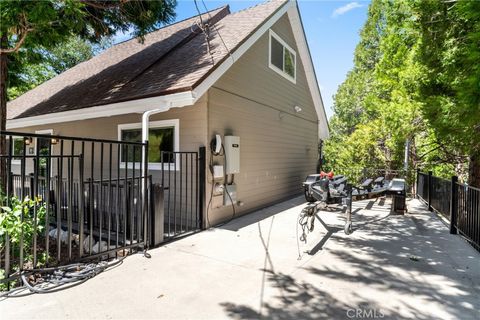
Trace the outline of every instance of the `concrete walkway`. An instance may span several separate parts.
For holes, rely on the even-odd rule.
[[[298,214],[304,206],[303,198],[295,198],[230,222],[222,227],[199,233],[151,251],[151,260],[137,254],[127,258],[121,266],[103,273],[81,285],[62,292],[18,298],[10,298],[0,302],[0,319],[80,319],[143,319],[148,318],[171,319],[254,319],[258,318],[289,319],[480,319],[480,254],[459,237],[450,235],[448,229],[438,217],[428,211],[416,200],[409,200],[409,213],[404,216],[389,216],[390,204],[388,200],[367,200],[354,203],[354,232],[349,237],[343,233],[343,215],[338,212],[320,212],[319,217],[328,225],[328,231],[317,220],[314,232],[308,235],[307,243],[300,245],[302,259],[298,260],[296,226]]]

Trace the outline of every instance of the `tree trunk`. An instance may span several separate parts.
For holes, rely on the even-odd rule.
[[[7,98],[7,84],[8,58],[6,53],[0,53],[0,131],[5,131],[6,129]],[[0,190],[1,194],[5,195],[6,191],[7,171],[5,158],[1,157],[0,160]],[[0,155],[6,155],[6,140],[4,135],[0,135]],[[0,48],[7,48],[7,41],[8,39],[6,34],[3,34],[0,40]]]
[[[474,154],[476,155],[470,156],[469,169],[469,184],[472,186],[476,187],[480,187],[480,155],[478,154]]]

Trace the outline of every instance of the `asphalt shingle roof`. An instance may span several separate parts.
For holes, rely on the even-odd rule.
[[[197,85],[225,59],[265,21],[283,5],[286,1],[271,1],[231,14],[227,5],[202,15],[202,19],[210,25],[209,41],[210,49],[209,53],[205,35],[198,26],[200,19],[196,16],[165,27],[146,35],[143,44],[136,39],[120,43],[106,50],[102,53],[68,70],[8,103],[7,108],[7,119],[21,118],[72,110],[130,100],[191,90]]]

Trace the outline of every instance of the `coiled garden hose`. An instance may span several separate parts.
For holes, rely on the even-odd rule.
[[[79,285],[94,277],[100,273],[121,263],[126,257],[121,258],[111,262],[102,261],[97,263],[76,263],[68,265],[56,267],[34,269],[30,270],[25,270],[21,272],[20,277],[24,286],[13,289],[4,293],[0,294],[0,298],[13,297],[21,297],[35,293],[42,294],[55,292]],[[31,276],[41,275],[39,283],[31,284],[28,278]],[[28,292],[20,292],[21,290],[25,290],[26,287]]]

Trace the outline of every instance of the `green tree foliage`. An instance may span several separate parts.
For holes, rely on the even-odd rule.
[[[32,247],[34,234],[41,235],[47,226],[46,217],[46,204],[37,198],[33,200],[27,197],[22,201],[15,197],[10,197],[10,206],[4,206],[0,207],[0,256],[4,257],[6,248],[7,240],[13,247],[12,254],[18,257],[20,254],[20,243],[22,242],[23,247],[27,248],[24,252],[24,262],[29,263],[33,262],[33,257],[29,248]],[[43,265],[46,261],[46,254],[39,254],[38,264]],[[5,270],[0,267],[0,280],[5,279]],[[0,292],[7,289],[7,283],[0,283]],[[3,198],[1,202],[7,202]]]
[[[438,141],[451,161],[469,161],[469,179],[471,183],[480,186],[480,33],[480,1],[463,1],[453,2],[431,1],[418,3],[416,8],[421,32],[420,47],[418,58],[422,65],[422,76],[420,84],[420,93],[423,104],[423,114],[437,137]]]
[[[9,1],[2,1],[0,5],[1,18],[0,33],[8,37],[9,47],[5,48],[10,52],[18,47],[23,47],[27,48],[36,46],[51,47],[72,35],[77,35],[83,39],[87,39],[93,42],[99,41],[102,37],[111,35],[120,30],[126,32],[133,28],[134,36],[140,36],[159,27],[161,24],[171,22],[175,15],[174,10],[176,2],[172,0],[154,1],[132,1],[128,0],[112,1],[102,1],[86,0],[75,1],[67,0],[31,1],[13,0]]]
[[[348,74],[345,82],[341,84],[334,98],[334,114],[330,122],[331,138],[325,145],[327,165],[332,169],[343,170],[354,168],[382,168],[396,170],[403,169],[405,146],[409,140],[409,167],[433,170],[436,175],[446,176],[465,170],[466,156],[478,154],[480,83],[479,63],[480,57],[480,1],[447,3],[440,1],[392,1],[374,0],[369,7],[368,19],[361,32],[361,39],[355,51],[354,67]],[[433,26],[431,21],[439,21],[443,27]]]

